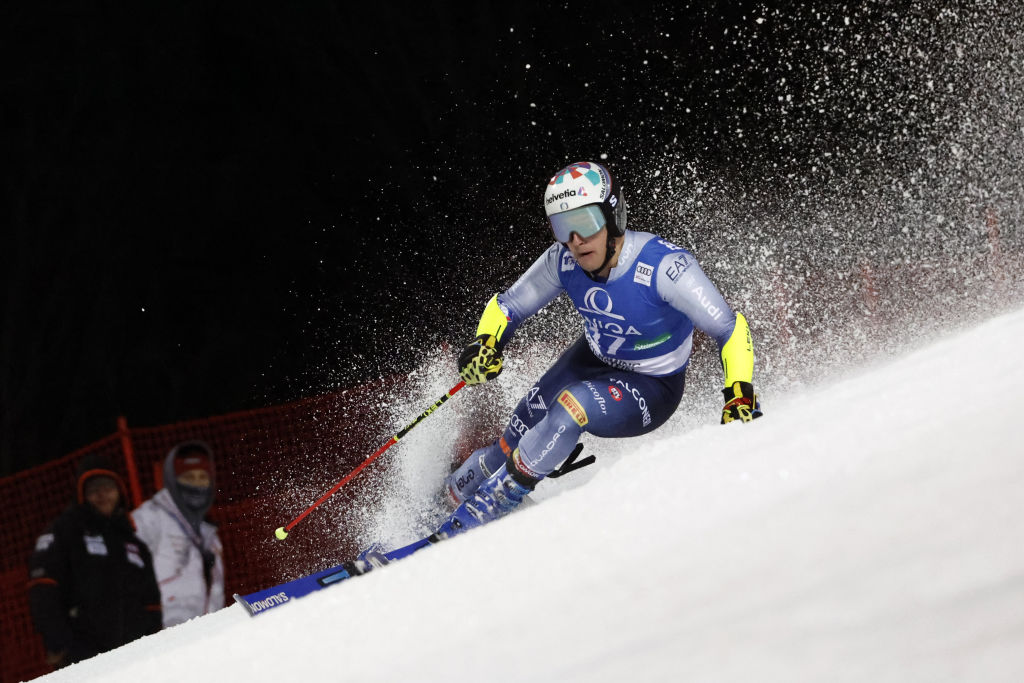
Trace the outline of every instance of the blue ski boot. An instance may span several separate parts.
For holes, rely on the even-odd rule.
[[[506,456],[499,443],[497,441],[476,450],[448,477],[446,487],[447,501],[450,506],[448,509],[452,510],[470,498],[480,484],[488,479],[506,460]]]
[[[378,543],[373,543],[372,545],[360,552],[355,560],[351,562],[352,569],[359,574],[363,574],[370,571],[374,568],[378,568],[384,566],[389,563],[390,559],[385,552],[384,546]]]
[[[449,518],[442,524],[431,538],[432,541],[445,539],[499,518],[514,510],[533,489],[524,485],[508,473],[506,464],[502,464],[498,470],[478,487],[474,495],[461,504]]]

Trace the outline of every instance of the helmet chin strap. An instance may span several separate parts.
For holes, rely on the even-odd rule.
[[[584,271],[589,278],[596,281],[599,273],[609,264],[615,253],[615,241],[616,237],[612,235],[611,229],[607,231],[606,255],[601,265],[595,271]]]

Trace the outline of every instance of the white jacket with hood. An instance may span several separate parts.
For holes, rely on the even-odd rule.
[[[205,505],[189,507],[183,500],[174,473],[174,457],[184,446],[199,444],[210,454],[210,448],[201,442],[189,442],[176,447],[168,455],[163,468],[165,486],[132,513],[138,537],[146,543],[152,553],[154,569],[161,593],[164,628],[169,627],[222,608],[225,601],[223,550],[216,526],[202,519],[212,502],[215,487],[212,481]],[[208,572],[204,567],[204,563],[209,566]]]

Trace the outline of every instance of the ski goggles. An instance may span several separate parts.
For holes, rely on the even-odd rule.
[[[573,232],[577,233],[582,239],[586,239],[596,234],[607,224],[603,213],[598,205],[592,204],[567,211],[551,215],[549,219],[556,240],[561,243],[568,243]]]

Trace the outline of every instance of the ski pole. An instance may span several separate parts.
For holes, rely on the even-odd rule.
[[[282,540],[286,539],[290,531],[310,513],[381,455],[389,448],[396,443],[418,424],[432,413],[466,385],[465,381],[461,381],[420,414],[409,424],[393,436],[375,452],[318,499],[297,517],[284,526],[275,530],[276,539]]]

